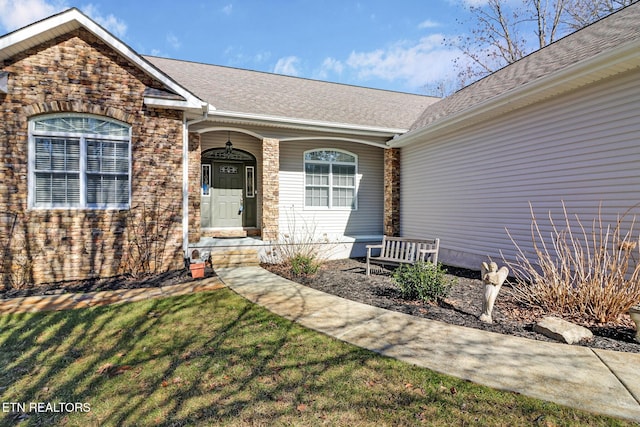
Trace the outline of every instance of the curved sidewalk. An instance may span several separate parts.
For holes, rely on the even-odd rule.
[[[315,290],[284,279],[259,267],[239,267],[215,270],[228,287],[249,300],[304,326],[378,353],[442,373],[498,389],[513,391],[537,398],[593,412],[640,421],[640,355],[513,337],[411,316],[355,302]]]

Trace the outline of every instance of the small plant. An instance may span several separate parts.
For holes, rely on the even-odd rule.
[[[435,301],[445,298],[448,294],[452,286],[456,284],[456,278],[446,278],[446,271],[441,264],[434,264],[430,262],[418,262],[412,265],[408,264],[403,264],[396,269],[393,274],[393,281],[399,287],[403,297],[409,299],[418,299],[427,302]]]
[[[312,275],[316,273],[324,262],[329,257],[333,247],[327,235],[318,233],[314,221],[307,222],[303,216],[300,221],[293,211],[292,215],[287,215],[289,229],[288,233],[281,234],[280,239],[274,245],[271,251],[271,258],[268,263],[280,265],[284,274],[290,274],[291,276]]]
[[[303,275],[311,275],[315,274],[318,270],[321,264],[320,262],[316,261],[315,257],[301,254],[297,254],[292,258],[289,261],[291,265],[291,271],[294,275],[298,276]]]

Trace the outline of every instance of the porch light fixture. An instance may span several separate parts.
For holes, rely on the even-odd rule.
[[[232,155],[233,147],[233,145],[231,141],[230,140],[230,132],[228,132],[228,140],[225,145],[225,152],[228,158]]]

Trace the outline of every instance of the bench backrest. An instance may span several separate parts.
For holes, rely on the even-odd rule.
[[[437,253],[439,244],[439,239],[415,239],[396,237],[383,236],[381,255],[380,257],[394,259],[400,262],[414,263],[419,260],[421,250],[425,250],[432,253]]]

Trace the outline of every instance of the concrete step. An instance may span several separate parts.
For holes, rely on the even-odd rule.
[[[211,253],[211,260],[214,270],[217,268],[223,268],[243,266],[259,266],[260,262],[259,261],[258,251],[254,249],[230,249],[224,250],[216,250]]]

